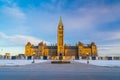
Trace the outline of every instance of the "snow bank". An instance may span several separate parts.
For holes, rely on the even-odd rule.
[[[32,64],[32,61],[34,60],[0,60],[0,66],[16,66],[23,65]],[[40,63],[47,62],[47,60],[35,60],[35,63]]]
[[[120,67],[120,60],[89,60],[89,64],[95,65],[98,66],[105,66],[116,67]],[[87,65],[87,60],[75,60],[75,62],[86,63]]]
[[[105,66],[116,67],[120,67],[120,60],[89,60],[89,64],[95,65],[98,66]],[[0,60],[0,66],[16,66],[23,65],[32,64],[32,61],[34,60]],[[43,63],[48,61],[50,60],[35,60],[35,63]],[[73,61],[83,63],[87,64],[87,60],[75,60]]]

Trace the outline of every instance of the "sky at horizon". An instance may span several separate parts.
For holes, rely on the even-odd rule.
[[[98,48],[98,55],[101,56],[120,56],[120,0],[0,0],[0,54],[4,54],[9,51],[12,55],[20,53],[24,53],[24,48],[27,42],[30,42],[36,45],[40,42],[43,41],[49,44],[57,43],[57,29],[60,17],[61,15],[63,21],[65,38],[65,43],[71,45],[75,45],[79,41],[85,43],[83,44],[88,44],[92,42],[95,42]]]

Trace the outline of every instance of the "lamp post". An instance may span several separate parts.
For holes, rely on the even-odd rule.
[[[87,57],[87,64],[89,64],[89,53],[86,53]]]
[[[35,63],[35,53],[33,53],[33,59],[32,63]]]

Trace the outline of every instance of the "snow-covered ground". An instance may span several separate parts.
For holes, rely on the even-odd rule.
[[[120,60],[89,60],[89,64],[100,66],[109,66],[116,67],[120,67]],[[32,61],[34,60],[0,60],[0,66],[16,66],[23,65],[32,64]],[[48,61],[50,60],[35,60],[35,63],[43,63]],[[75,60],[73,61],[83,63],[87,64],[87,60]]]
[[[23,65],[32,64],[32,61],[34,60],[0,60],[0,66],[16,66]],[[35,60],[35,63],[42,63],[48,61],[46,60]]]
[[[120,60],[89,60],[89,64],[95,65],[98,66],[105,66],[116,67],[120,67]],[[87,64],[87,60],[75,60],[75,62],[78,62]]]

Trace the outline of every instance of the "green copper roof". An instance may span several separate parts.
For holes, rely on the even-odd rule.
[[[59,25],[63,25],[62,22],[62,17],[60,15],[60,18]]]

